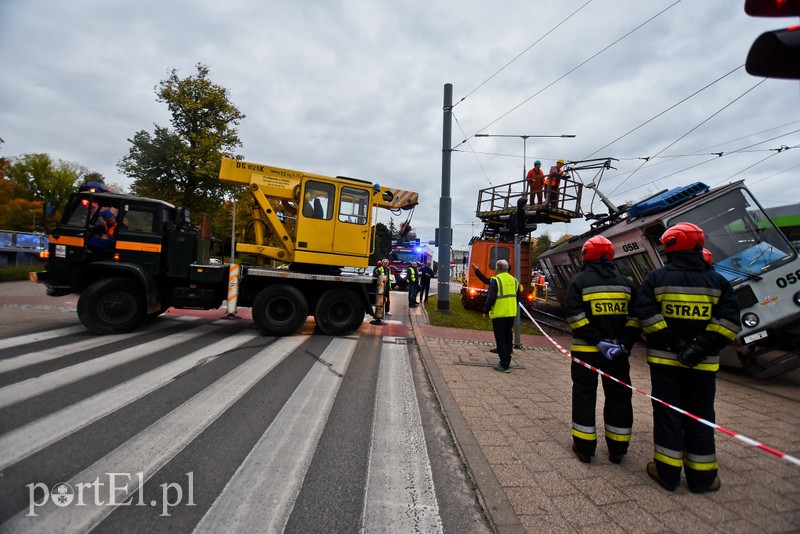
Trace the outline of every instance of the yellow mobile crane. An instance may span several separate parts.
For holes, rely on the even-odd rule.
[[[413,209],[418,203],[418,193],[391,188],[352,178],[326,176],[254,163],[223,158],[219,177],[222,182],[247,185],[255,203],[252,223],[256,243],[238,243],[236,251],[287,262],[295,272],[324,272],[346,266],[363,268],[367,266],[369,255],[374,246],[373,220],[372,207],[399,210]],[[267,244],[270,233],[278,237]]]
[[[360,326],[366,312],[374,316],[376,284],[372,276],[344,276],[341,267],[367,268],[370,253],[374,248],[375,234],[373,228],[374,208],[397,210],[412,210],[418,203],[418,193],[383,186],[362,180],[340,176],[332,177],[266,165],[223,158],[219,176],[222,182],[247,185],[254,203],[252,226],[255,243],[237,243],[237,252],[252,254],[262,259],[275,259],[288,263],[289,269],[271,269],[260,266],[244,267],[240,284],[240,301],[244,295],[245,305],[252,299],[253,319],[267,333],[295,331],[311,313],[321,330],[330,335],[349,333]]]
[[[374,241],[373,220],[375,208],[410,210],[419,202],[417,193],[384,187],[366,181],[343,177],[330,177],[225,158],[218,175],[223,182],[247,185],[254,201],[252,243],[239,243],[236,250],[259,257],[259,265],[210,264],[210,222],[207,218],[201,226],[192,225],[188,209],[176,207],[164,201],[108,192],[104,187],[82,188],[71,196],[60,222],[49,233],[49,258],[44,271],[31,274],[33,280],[45,283],[51,296],[79,293],[78,316],[86,328],[97,334],[127,333],[170,308],[216,309],[227,299],[227,313],[234,314],[237,307],[251,307],[254,321],[268,335],[288,335],[299,329],[312,314],[320,330],[326,335],[344,335],[360,327],[366,313],[374,316],[377,288],[375,278],[342,272],[342,267],[366,267]],[[112,245],[101,250],[92,247],[102,211],[110,209],[123,224],[117,231]],[[267,258],[285,261],[289,268],[269,268],[264,265]]]

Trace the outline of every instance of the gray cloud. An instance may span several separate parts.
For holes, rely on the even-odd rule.
[[[453,83],[456,100],[453,144],[478,132],[519,135],[572,133],[576,140],[528,139],[526,166],[539,157],[547,168],[557,157],[579,160],[743,63],[751,42],[763,31],[791,24],[791,20],[750,18],[743,13],[743,1],[681,2],[559,81],[553,82],[669,5],[671,1],[595,0],[473,93],[467,94],[582,5],[584,0],[553,2],[410,1],[396,4],[355,0],[289,2],[133,1],[6,0],[0,7],[0,48],[7,73],[0,87],[0,153],[8,158],[37,151],[81,164],[124,186],[128,181],[115,170],[136,131],[170,123],[166,107],[156,102],[154,88],[174,68],[188,76],[198,61],[211,67],[211,80],[229,89],[232,101],[247,117],[239,127],[245,159],[324,174],[352,176],[421,192],[422,201],[411,222],[423,239],[432,239],[438,220],[441,174],[443,84]],[[656,189],[700,180],[717,184],[771,154],[768,149],[798,144],[798,95],[796,82],[768,80],[626,179],[642,162],[636,158],[654,155],[760,81],[740,70],[596,155],[620,158],[617,171],[608,171],[602,185],[615,202],[637,199]],[[523,165],[521,139],[471,139],[453,154],[452,195],[456,247],[463,246],[480,226],[474,216],[478,189],[521,178]],[[765,206],[794,201],[796,169],[779,173],[800,163],[800,149],[783,151],[733,179],[745,179]],[[680,173],[705,157],[685,155],[709,147],[726,153],[777,136],[775,140]],[[547,228],[552,236],[583,230],[584,222]]]

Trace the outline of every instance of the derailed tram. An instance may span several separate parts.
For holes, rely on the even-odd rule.
[[[768,216],[748,189],[740,181],[712,189],[700,182],[666,191],[633,205],[621,207],[619,212],[595,223],[590,232],[574,237],[538,256],[539,268],[544,271],[558,300],[563,303],[569,279],[581,268],[580,250],[585,240],[594,235],[603,235],[614,244],[616,268],[638,287],[648,272],[665,264],[666,256],[659,239],[666,229],[680,222],[694,223],[704,231],[706,240],[705,246],[713,255],[713,268],[728,279],[735,290],[740,310],[742,329],[733,344],[721,353],[721,364],[745,368],[751,375],[760,378],[775,376],[800,366],[800,259],[796,250]]]

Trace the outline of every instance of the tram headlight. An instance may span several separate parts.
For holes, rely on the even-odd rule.
[[[799,306],[800,306],[800,291],[799,291],[795,293],[792,298],[794,303]]]
[[[749,328],[753,328],[757,326],[760,322],[760,320],[756,314],[752,313],[745,313],[741,318],[742,322],[745,326]]]

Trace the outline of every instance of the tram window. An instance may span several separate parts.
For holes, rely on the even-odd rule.
[[[745,189],[736,189],[682,214],[669,223],[673,224],[682,221],[691,222],[702,228],[705,234],[705,245],[713,254],[716,270],[731,280],[773,269],[794,257],[795,251],[786,239],[758,207],[756,203]]]
[[[633,255],[615,259],[614,262],[618,270],[636,286],[638,287],[648,272],[653,270],[653,265],[650,259],[646,253],[641,253]]]
[[[630,256],[631,260],[637,269],[642,279],[643,279],[646,274],[651,271],[654,267],[650,258],[646,253],[641,253]]]
[[[639,284],[634,273],[634,269],[631,262],[629,257],[625,257],[621,258],[614,259],[614,263],[620,273],[637,286],[640,285]]]

